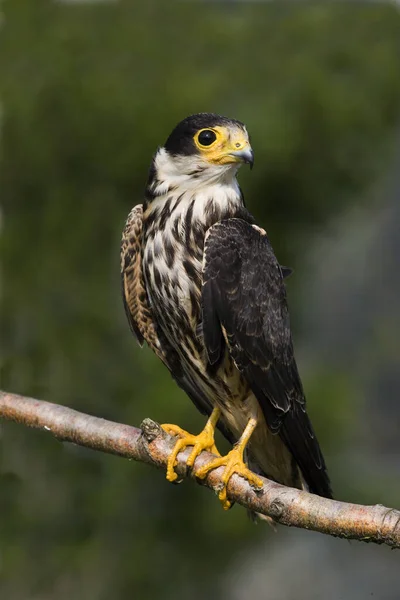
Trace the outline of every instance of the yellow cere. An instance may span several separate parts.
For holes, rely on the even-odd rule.
[[[238,127],[228,127],[216,126],[199,130],[194,137],[194,141],[196,146],[207,161],[211,163],[220,165],[238,163],[242,160],[231,153],[251,148],[247,132]],[[215,134],[215,141],[205,140],[207,145],[202,144],[205,132],[207,137],[212,138],[211,132]]]

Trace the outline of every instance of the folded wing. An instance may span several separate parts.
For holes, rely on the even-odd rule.
[[[202,296],[203,334],[210,365],[217,369],[227,347],[237,367],[245,377],[260,405],[269,429],[280,436],[294,457],[311,492],[328,497],[332,495],[323,457],[305,408],[305,399],[294,356],[285,288],[282,270],[275,256],[265,231],[240,219],[227,219],[216,224],[209,230],[205,241]]]

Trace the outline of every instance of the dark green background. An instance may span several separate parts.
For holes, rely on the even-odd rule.
[[[314,306],[308,298],[312,283],[307,264],[317,264],[325,279],[342,268],[340,255],[324,269],[326,257],[318,240],[355,210],[372,208],[372,223],[385,203],[379,190],[391,163],[400,108],[400,15],[394,7],[381,5],[288,5],[284,3],[180,3],[126,2],[92,5],[70,5],[42,0],[5,1],[0,46],[2,121],[1,195],[1,388],[68,405],[99,416],[137,425],[147,416],[198,431],[204,422],[149,349],[138,349],[125,320],[119,292],[119,238],[127,212],[140,201],[152,154],[179,119],[198,111],[219,112],[246,122],[257,158],[254,171],[241,170],[240,179],[249,208],[267,229],[280,261],[296,268],[288,284],[293,326],[312,418],[325,451],[336,496],[357,502],[400,504],[399,484],[375,447],[375,468],[352,462],[375,438],[362,427],[369,417],[364,404],[363,371],[354,367],[354,355],[360,364],[370,347],[350,318],[349,339],[356,349],[350,362],[345,350],[327,338],[328,353],[319,354],[323,333],[308,335],[315,305],[326,310],[325,322],[335,304],[328,293],[322,305],[314,288]],[[252,526],[240,506],[225,514],[211,493],[193,484],[170,486],[162,473],[141,465],[56,442],[49,435],[2,423],[0,431],[0,596],[6,600],[165,598],[226,598],[242,583],[239,564],[264,551],[265,568],[272,569],[279,552],[283,581],[296,576],[283,568],[299,533]],[[390,355],[397,373],[400,349],[384,331],[375,345],[377,369]],[[389,579],[378,568],[376,584],[359,597],[397,598],[393,583],[381,597],[380,578]],[[336,557],[346,551],[355,563],[365,550],[361,545],[335,541]],[[279,600],[267,577],[253,597]],[[393,560],[384,548],[375,548],[371,564]],[[355,600],[358,582],[352,579],[339,597]],[[323,538],[306,532],[304,541],[311,554]],[[339,568],[327,560],[324,567],[327,579]],[[357,217],[347,239],[358,241]],[[385,439],[386,424],[378,420],[378,439]],[[304,598],[296,587],[283,598]],[[336,274],[336,281],[347,298],[345,283]],[[374,274],[366,269],[366,280],[373,286]],[[338,328],[343,317],[335,312]]]

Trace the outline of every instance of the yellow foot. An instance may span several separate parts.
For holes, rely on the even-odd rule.
[[[197,478],[204,479],[210,471],[221,466],[226,466],[221,480],[222,488],[218,495],[224,510],[228,510],[232,504],[227,497],[227,486],[231,476],[235,473],[247,479],[254,488],[260,490],[263,485],[262,479],[250,471],[243,460],[243,455],[245,447],[256,425],[255,419],[251,419],[248,424],[241,438],[236,446],[225,456],[214,460],[210,463],[199,469],[195,473]]]
[[[202,432],[198,435],[192,435],[176,425],[170,424],[164,424],[160,426],[171,435],[181,437],[176,443],[167,463],[167,480],[171,482],[175,481],[178,477],[174,469],[177,462],[177,455],[188,446],[193,446],[193,449],[186,463],[188,467],[192,467],[196,459],[203,450],[207,450],[215,454],[220,455],[215,445],[214,436],[215,427],[219,417],[220,413],[219,409],[214,409]]]

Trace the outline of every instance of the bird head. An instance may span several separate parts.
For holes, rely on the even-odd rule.
[[[181,169],[186,163],[189,168],[195,164],[205,172],[209,167],[214,173],[217,166],[224,170],[228,167],[236,171],[241,164],[248,163],[252,168],[254,161],[254,157],[247,131],[242,122],[214,114],[200,113],[186,118],[177,125],[168,138],[164,147],[169,156],[179,161]]]
[[[221,184],[226,184],[237,188],[236,175],[237,170],[244,162],[253,165],[254,158],[247,131],[243,123],[235,120],[209,113],[201,113],[188,117],[179,123],[169,136],[164,146],[159,148],[154,156],[149,176],[146,192],[147,199],[158,197],[173,189],[179,189],[181,193],[187,190],[198,189],[208,185]]]

